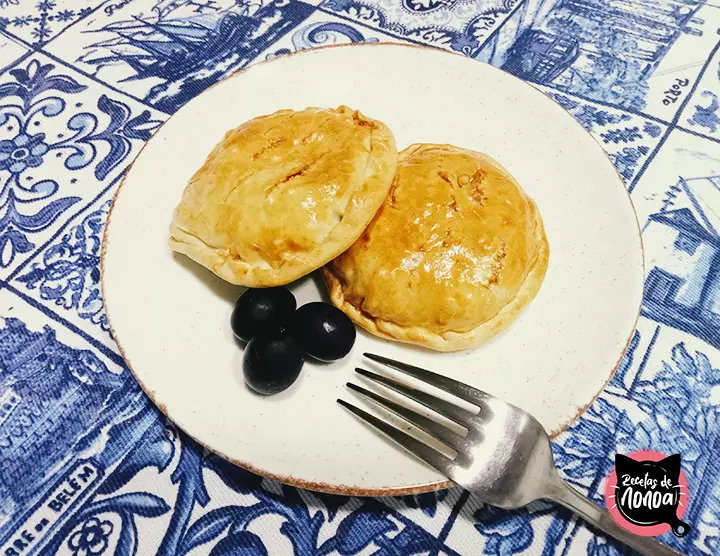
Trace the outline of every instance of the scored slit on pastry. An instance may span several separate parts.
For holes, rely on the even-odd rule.
[[[416,344],[440,351],[454,351],[479,345],[507,327],[538,293],[547,269],[549,249],[541,217],[536,206],[510,174],[495,161],[484,154],[447,145],[411,145],[399,154],[397,173],[386,201],[357,242],[322,269],[332,302],[366,330],[380,337]]]

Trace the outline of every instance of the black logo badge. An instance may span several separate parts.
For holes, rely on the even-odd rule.
[[[675,536],[684,537],[691,529],[689,525],[677,518],[678,506],[681,501],[681,487],[680,483],[681,457],[678,453],[657,461],[637,461],[627,456],[618,454],[615,458],[617,482],[615,494],[615,503],[622,517],[631,524],[642,527],[647,527],[663,524],[669,524]]]

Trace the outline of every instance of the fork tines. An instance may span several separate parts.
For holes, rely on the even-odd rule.
[[[362,354],[369,359],[376,362],[387,366],[454,395],[468,402],[476,404],[486,401],[490,396],[486,393],[468,385],[433,372],[381,356],[375,354],[366,353]]]
[[[465,438],[444,425],[392,400],[348,381],[347,385],[350,389],[408,422],[427,434],[456,451],[464,446]],[[451,476],[453,460],[421,441],[361,409],[339,398],[337,402],[364,421],[389,437],[408,451],[446,475]],[[415,401],[453,422],[468,429],[475,414],[452,403],[387,377],[356,367],[357,373],[373,382]],[[492,397],[470,386],[427,370],[374,354],[367,353],[363,355],[371,360],[401,372],[482,408],[487,407],[486,403]]]
[[[419,440],[370,414],[363,410],[341,399],[337,399],[338,403],[345,407],[357,416],[383,433],[399,444],[407,450],[439,471],[447,475],[452,464],[452,460]]]

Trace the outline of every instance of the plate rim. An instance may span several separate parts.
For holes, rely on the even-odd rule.
[[[247,66],[221,79],[194,97],[165,120],[145,143],[127,168],[112,198],[102,236],[100,260],[100,286],[109,330],[120,354],[129,371],[143,391],[166,418],[197,444],[235,465],[253,474],[301,489],[328,494],[361,497],[377,497],[413,495],[446,490],[457,485],[451,480],[439,481],[411,486],[371,488],[304,480],[296,477],[269,472],[220,452],[194,436],[177,424],[169,413],[166,406],[155,399],[155,392],[146,386],[135,371],[120,341],[113,324],[105,293],[105,258],[107,251],[107,238],[116,201],[133,167],[151,141],[157,137],[162,127],[181,110],[195,99],[207,93],[212,89],[244,73],[248,70],[280,59],[311,54],[332,49],[340,49],[381,47],[408,48],[432,51],[455,56],[484,65],[501,72],[547,98],[567,113],[584,134],[590,137],[615,173],[630,205],[636,226],[636,236],[639,241],[643,285],[646,273],[645,251],[642,233],[636,209],[624,180],[601,143],[585,129],[579,121],[555,99],[530,83],[512,74],[485,62],[471,59],[460,53],[436,47],[404,43],[376,42],[357,43],[325,45],[279,55]],[[555,439],[579,419],[601,395],[617,371],[634,336],[642,309],[642,298],[641,294],[632,329],[618,358],[598,392],[585,405],[579,406],[574,416],[553,431],[546,431],[551,440]]]

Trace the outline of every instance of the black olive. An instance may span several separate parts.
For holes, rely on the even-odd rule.
[[[304,360],[304,349],[301,340],[287,328],[278,327],[271,329],[265,329],[257,333],[247,346],[244,352],[243,363],[243,371],[246,384],[253,390],[264,395],[270,395],[283,391],[295,382],[303,366]]]
[[[282,324],[292,316],[297,306],[294,295],[285,287],[276,287],[272,288],[249,289],[236,301],[231,318],[231,325],[233,332],[237,338],[248,343],[260,330],[276,327]]]
[[[342,311],[331,305],[321,302],[314,302],[302,306],[297,310],[293,319],[293,324],[305,347],[305,352],[312,357],[323,362],[329,362],[341,359],[349,353],[353,346],[356,338],[356,330],[352,321]]]

